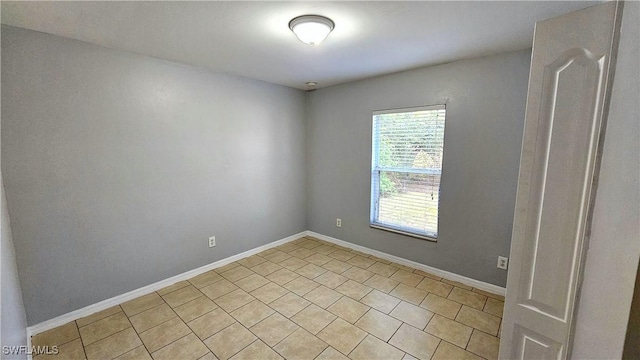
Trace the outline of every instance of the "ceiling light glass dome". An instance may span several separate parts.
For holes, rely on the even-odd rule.
[[[333,21],[325,17],[317,15],[305,15],[294,18],[290,21],[289,26],[291,30],[298,38],[300,40],[306,44],[313,46],[322,42],[334,28],[335,25]]]

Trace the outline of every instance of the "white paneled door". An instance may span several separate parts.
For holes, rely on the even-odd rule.
[[[504,323],[501,334],[500,359],[564,359],[570,355],[574,306],[580,287],[581,271],[588,242],[590,211],[595,192],[599,147],[603,139],[603,124],[606,120],[610,85],[612,80],[621,9],[621,3],[609,2],[537,23],[534,40],[513,232],[512,236],[510,272],[508,276]]]

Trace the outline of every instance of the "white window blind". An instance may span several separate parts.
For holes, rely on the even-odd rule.
[[[445,115],[446,111],[444,104],[426,107],[381,111],[373,112],[371,208],[371,226],[432,239],[437,238],[440,185],[444,142]]]

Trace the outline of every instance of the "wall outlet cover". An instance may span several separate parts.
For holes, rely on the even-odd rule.
[[[505,270],[507,270],[508,266],[508,257],[498,256],[498,259],[497,268]]]

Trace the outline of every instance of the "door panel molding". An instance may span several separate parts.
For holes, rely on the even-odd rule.
[[[519,303],[561,321],[567,321],[570,307],[571,290],[575,284],[580,242],[584,229],[590,185],[590,169],[588,165],[596,150],[593,145],[598,121],[596,95],[602,84],[602,56],[597,56],[582,48],[572,48],[544,68],[539,122],[529,198],[533,199],[527,223],[526,236],[533,259],[525,259],[523,272],[526,286],[521,287]],[[584,154],[585,159],[567,164],[562,162],[554,163],[554,159],[562,159],[562,152],[569,152]],[[575,91],[559,98],[559,88],[565,84],[578,84],[589,91],[580,92]],[[549,209],[545,208],[544,200],[547,196],[555,200],[559,197],[566,196],[561,203]],[[588,126],[570,120],[591,117],[592,125]],[[564,221],[558,222],[558,209],[569,215]],[[549,166],[561,168],[551,170],[551,180]],[[560,121],[556,121],[556,115],[560,116]],[[558,238],[562,240],[562,244],[557,243]],[[555,238],[554,234],[562,235]]]
[[[515,336],[518,345],[514,347],[511,358],[528,359],[561,359],[561,355],[563,352],[563,345],[547,337],[517,325],[515,328]]]

